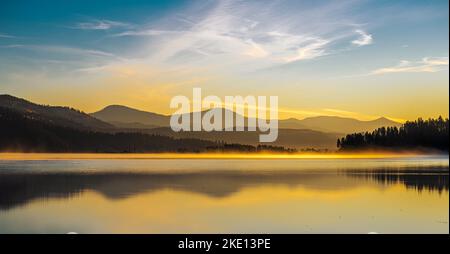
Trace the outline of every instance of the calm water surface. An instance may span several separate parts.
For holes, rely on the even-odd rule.
[[[33,160],[0,160],[0,233],[64,233],[74,231],[80,233],[366,233],[370,232],[389,233],[449,233],[449,157],[427,157],[376,159],[259,159],[255,160],[235,159],[170,159]]]

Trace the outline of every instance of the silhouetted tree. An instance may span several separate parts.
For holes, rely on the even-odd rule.
[[[428,148],[449,151],[449,118],[444,119],[440,116],[436,119],[423,120],[422,117],[415,121],[408,121],[399,128],[395,127],[382,127],[370,132],[349,134],[337,141],[337,147],[341,150],[346,150],[366,148],[375,148],[379,147],[386,148]]]

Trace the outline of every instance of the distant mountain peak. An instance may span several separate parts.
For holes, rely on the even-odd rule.
[[[123,125],[131,126],[134,124],[139,124],[135,126],[168,126],[171,117],[164,115],[145,111],[137,109],[122,105],[112,104],[96,112],[90,114],[94,117],[117,126],[125,126]]]
[[[105,111],[120,110],[124,111],[137,112],[148,114],[151,114],[165,116],[162,114],[156,113],[143,110],[119,104],[111,104],[98,111],[89,114],[96,114]]]
[[[401,125],[401,123],[390,119],[386,117],[383,116],[378,118],[372,121],[375,122],[386,125],[386,127],[389,126],[397,126]]]
[[[118,104],[112,104],[110,105],[109,105],[98,111],[97,112],[103,111],[106,110],[129,110],[136,111],[145,112],[145,111],[137,109],[122,105]]]
[[[372,121],[382,121],[395,122],[383,116],[381,117],[380,117]]]
[[[130,109],[132,108],[122,105],[116,104],[112,104],[110,105],[109,105],[103,108],[104,109],[108,109],[121,108],[125,108]]]

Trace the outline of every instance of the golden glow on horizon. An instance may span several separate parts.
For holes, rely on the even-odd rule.
[[[131,154],[117,153],[0,153],[0,160],[56,160],[79,159],[365,159],[388,158],[403,158],[419,156],[421,155],[418,153],[407,152],[403,153],[378,153],[375,152],[371,153],[297,153],[287,154],[265,153],[190,153],[135,153]]]
[[[146,111],[168,115],[175,111],[168,106],[172,96],[183,95],[192,99],[192,87],[202,87],[202,97],[209,95],[215,95],[222,99],[227,95],[257,95],[268,96],[275,95],[279,97],[279,119],[295,118],[300,119],[317,116],[330,116],[347,117],[365,121],[385,117],[395,121],[403,123],[407,120],[415,120],[419,117],[425,118],[448,117],[449,111],[448,85],[442,86],[443,79],[448,84],[448,77],[440,75],[438,80],[433,80],[433,85],[425,86],[420,85],[427,80],[423,78],[416,81],[390,80],[389,83],[395,84],[389,92],[377,89],[375,81],[371,81],[369,87],[350,87],[342,80],[306,82],[301,84],[297,87],[292,83],[273,80],[260,80],[256,79],[244,80],[233,80],[224,76],[211,74],[193,75],[191,71],[174,72],[154,66],[147,67],[125,66],[116,68],[108,67],[109,72],[103,76],[89,79],[83,82],[83,86],[74,80],[63,80],[34,77],[35,81],[46,85],[37,91],[28,86],[17,85],[0,92],[11,94],[39,104],[66,106],[74,107],[89,113],[100,110],[111,104],[118,104]],[[325,89],[321,86],[332,82],[333,86]],[[414,89],[405,89],[406,84],[410,84]],[[271,85],[279,82],[280,87]],[[66,85],[60,87],[61,82]]]

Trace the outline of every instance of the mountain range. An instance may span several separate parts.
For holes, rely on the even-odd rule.
[[[363,121],[351,118],[347,118],[334,116],[319,116],[315,117],[311,117],[300,120],[295,118],[283,119],[279,119],[279,129],[305,129],[323,132],[338,133],[342,134],[360,132],[371,131],[377,128],[385,126],[401,126],[401,123],[396,122],[383,117],[369,121]],[[134,128],[146,128],[169,127],[170,120],[170,116],[156,113],[143,111],[120,105],[110,105],[99,111],[90,114],[94,117],[119,127]],[[244,117],[245,126],[247,128],[249,119]],[[227,109],[222,109],[222,116],[225,116],[224,111]],[[237,114],[233,112],[233,118]],[[202,115],[207,111],[202,111]],[[216,111],[221,109],[212,109]]]
[[[30,102],[26,100],[9,95],[0,95],[0,107],[6,109],[13,110],[28,119],[35,120],[48,124],[82,130],[109,133],[117,133],[122,132],[147,134],[151,135],[166,136],[177,139],[194,139],[217,142],[236,143],[247,145],[259,145],[259,132],[216,132],[185,132],[175,132],[170,129],[170,116],[156,113],[139,110],[120,105],[110,105],[99,111],[90,114],[68,107],[41,105]],[[317,148],[335,149],[337,139],[348,133],[370,131],[383,126],[400,126],[401,124],[382,117],[372,121],[361,121],[356,119],[330,116],[318,116],[300,120],[294,118],[279,120],[278,140],[270,145],[296,149]],[[245,127],[249,127],[249,118],[244,118]],[[225,109],[212,109],[216,111]],[[234,118],[237,113],[233,112]]]

